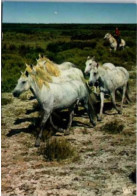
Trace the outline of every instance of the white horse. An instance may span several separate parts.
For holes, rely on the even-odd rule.
[[[98,65],[97,64],[90,72],[89,85],[95,85],[95,84],[97,81],[100,89],[101,106],[100,109],[100,118],[101,120],[104,104],[104,94],[108,94],[109,93],[111,95],[113,104],[115,109],[119,112],[117,113],[121,113],[122,108],[123,106],[123,102],[126,94],[127,99],[129,99],[130,100],[128,96],[127,89],[129,77],[129,73],[128,72],[125,68],[121,67],[116,67],[116,68],[112,70],[108,69],[105,69],[105,68]],[[122,89],[123,91],[121,106],[121,110],[118,108],[117,108],[115,100],[115,93],[117,89]]]
[[[88,56],[87,59],[86,63],[84,64],[86,64],[84,72],[85,75],[90,74],[91,69],[97,66],[98,64],[95,60],[95,56],[93,57]],[[112,70],[116,68],[114,64],[110,63],[104,63],[102,66],[107,69],[107,68],[111,70]]]
[[[73,67],[76,67],[73,63],[69,62],[64,62],[60,64],[57,64],[53,62],[45,56],[42,56],[40,53],[39,55],[39,59],[36,59],[38,64],[41,65],[44,63],[42,62],[50,62],[54,64],[54,65],[58,67],[58,69],[63,70],[67,70]]]
[[[108,34],[105,34],[104,39],[107,39],[109,41],[110,45],[110,51],[113,49],[115,52],[117,49],[117,41],[110,33],[106,33]],[[119,48],[120,48],[124,49],[126,45],[126,44],[125,40],[121,39],[121,43],[119,44]]]
[[[42,137],[44,126],[50,116],[55,110],[60,109],[70,108],[73,105],[78,101],[81,101],[89,116],[90,120],[90,121],[94,126],[95,124],[93,120],[93,112],[94,114],[92,103],[91,105],[91,100],[89,101],[90,98],[89,93],[87,87],[85,83],[81,81],[75,80],[58,84],[54,83],[48,83],[48,85],[43,82],[43,84],[40,89],[37,78],[38,79],[34,72],[32,70],[29,74],[27,70],[25,73],[26,74],[22,74],[18,81],[18,82],[13,92],[13,95],[18,98],[21,93],[30,89],[37,99],[39,103],[42,107],[44,111],[44,113],[41,125],[41,129],[39,134],[36,140],[35,146],[39,146],[40,144],[40,140]]]

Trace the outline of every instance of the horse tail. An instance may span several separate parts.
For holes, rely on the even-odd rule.
[[[127,86],[125,94],[126,97],[129,102],[132,102],[129,96],[129,82],[127,82]]]
[[[88,104],[90,111],[90,112],[92,115],[93,120],[96,116],[97,117],[96,107],[95,107],[97,103],[97,99],[95,95],[91,90],[88,85],[87,82],[85,82],[87,90],[88,90]]]

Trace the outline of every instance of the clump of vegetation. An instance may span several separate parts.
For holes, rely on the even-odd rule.
[[[109,122],[104,125],[101,129],[103,131],[113,134],[121,133],[122,132],[124,128],[124,124],[123,124],[117,120],[116,120]]]
[[[50,161],[55,161],[53,160],[59,161],[68,159],[72,159],[74,160],[77,155],[75,148],[73,147],[72,146],[66,139],[62,138],[50,138],[47,143],[46,146],[44,153],[46,159]]]
[[[1,104],[4,105],[6,105],[12,103],[13,99],[11,98],[2,98],[1,100]]]
[[[95,56],[97,61],[101,63],[111,62],[117,66],[121,66],[125,67],[129,72],[135,67],[136,63],[136,24],[121,24],[117,25],[121,32],[121,37],[127,42],[127,46],[124,50],[112,51],[110,54],[109,47],[109,43],[103,39],[105,33],[109,32],[112,34],[114,33],[115,25],[111,24],[93,24],[89,25],[85,24],[2,24],[3,31],[2,50],[2,92],[11,92],[16,85],[17,81],[20,76],[20,71],[23,71],[25,68],[25,63],[35,65],[39,53],[43,53],[45,55],[50,59],[55,62],[59,64],[66,61],[69,61],[73,63],[80,69],[84,72],[85,66],[85,62],[88,56]],[[135,74],[132,78],[135,79]]]
[[[19,98],[23,101],[29,100],[29,99],[31,96],[32,95],[30,91],[28,91],[23,93],[22,93]]]

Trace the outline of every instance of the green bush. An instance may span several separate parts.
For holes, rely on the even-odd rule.
[[[36,64],[36,58],[38,58],[38,54],[42,53],[55,62],[59,64],[66,61],[69,61],[75,64],[83,71],[85,67],[85,62],[88,56],[95,56],[97,61],[101,63],[111,62],[117,66],[122,66],[129,70],[133,69],[136,64],[136,25],[120,24],[118,26],[121,31],[121,38],[125,39],[127,46],[123,51],[121,50],[109,52],[109,43],[103,39],[105,33],[109,32],[113,34],[114,33],[115,25],[111,24],[98,24],[100,25],[94,24],[41,24],[3,24],[4,39],[2,41],[2,92],[11,91],[15,86],[21,70],[22,72],[25,68],[25,63],[30,64]]]

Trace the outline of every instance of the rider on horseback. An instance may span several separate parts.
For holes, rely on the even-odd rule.
[[[115,36],[114,36],[117,42],[117,49],[118,49],[121,42],[120,33],[119,29],[116,27],[115,32]]]

